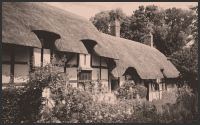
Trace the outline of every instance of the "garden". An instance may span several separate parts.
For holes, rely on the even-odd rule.
[[[128,82],[124,84],[124,86],[118,88],[114,94],[107,93],[101,86],[101,81],[98,81],[98,88],[95,89],[92,84],[86,84],[87,88],[85,91],[73,87],[68,84],[68,76],[50,68],[47,66],[36,69],[34,73],[30,74],[30,79],[26,86],[22,88],[11,87],[2,90],[2,122],[5,123],[198,123],[198,93],[193,93],[185,86],[176,89],[172,92],[163,92],[163,99],[150,102],[144,100],[143,98],[146,97],[147,90],[144,86],[134,85]],[[46,88],[50,88],[51,93],[49,98],[53,100],[54,104],[48,103],[47,105],[48,99],[42,96],[42,92]],[[177,98],[172,102],[162,101],[167,100],[172,96]],[[157,110],[163,110],[161,112]]]

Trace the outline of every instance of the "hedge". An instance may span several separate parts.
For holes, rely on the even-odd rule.
[[[23,88],[6,88],[2,90],[2,123],[15,123],[28,122],[30,123],[38,120],[39,115],[38,115],[40,110],[42,98],[41,99],[42,90],[36,89],[30,89],[25,91],[25,89]]]

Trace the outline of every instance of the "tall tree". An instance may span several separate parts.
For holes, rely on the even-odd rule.
[[[165,21],[169,28],[169,31],[166,38],[166,44],[170,50],[170,54],[171,54],[176,51],[181,49],[185,44],[185,41],[187,37],[190,33],[189,27],[192,23],[193,17],[191,11],[183,10],[179,8],[180,9],[174,8],[170,8],[165,10]]]
[[[109,23],[111,19],[110,18],[109,11],[100,11],[102,12],[98,13],[93,17],[92,17],[89,19],[99,31],[104,33],[109,34]]]
[[[118,9],[114,9],[110,11],[102,11],[99,13],[98,13],[93,17],[92,17],[89,19],[99,31],[107,34],[110,34],[109,27],[111,21],[116,19],[120,21],[120,24],[122,20],[126,18],[126,16],[122,9],[120,8],[116,8]]]
[[[123,38],[131,40],[133,36],[133,33],[130,29],[131,21],[131,17],[129,16],[125,16],[127,17],[122,20],[121,19],[121,23],[120,27],[121,25],[120,32],[120,37]]]
[[[195,10],[196,12],[195,16],[194,17],[192,26],[193,28],[192,32],[194,43],[191,47],[187,48],[183,48],[182,50],[176,52],[171,55],[172,61],[172,62],[180,72],[180,77],[182,82],[179,83],[186,83],[193,88],[194,92],[198,92],[198,5],[194,7],[191,7],[191,10]]]
[[[103,11],[97,14],[89,20],[97,27],[98,31],[108,34],[110,34],[109,27],[111,21],[115,19],[121,20],[120,21],[120,26],[121,24],[120,33],[120,37],[127,39],[133,40],[139,42],[144,42],[140,39],[151,32],[153,35],[154,47],[155,47],[160,51],[167,56],[168,56],[175,52],[179,50],[186,44],[188,35],[190,35],[193,31],[193,33],[197,33],[198,31],[198,21],[194,21],[195,17],[192,11],[185,10],[174,8],[165,9],[165,10],[154,5],[150,5],[145,7],[143,6],[139,6],[139,8],[133,12],[132,16],[126,16],[120,8],[114,10],[108,11]],[[192,9],[198,11],[198,8],[194,8]],[[195,20],[198,20],[198,16],[197,19]]]
[[[130,27],[133,32],[133,34],[134,34],[132,39],[139,42],[142,42],[141,39],[143,36],[149,34],[149,32],[153,33],[154,32],[152,28],[154,24],[153,23],[153,22],[155,15],[156,12],[158,7],[153,5],[148,5],[150,6],[146,6],[146,8],[143,6],[139,6],[138,10],[133,11],[132,19],[131,24],[131,26]]]
[[[195,11],[194,17],[193,20],[194,18],[191,28],[192,26],[192,34],[196,42],[198,42],[198,5],[197,5],[193,7],[190,7],[191,10]]]

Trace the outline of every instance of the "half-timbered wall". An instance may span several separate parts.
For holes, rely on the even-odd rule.
[[[11,84],[15,83],[19,83],[20,84],[27,81],[28,79],[27,74],[28,76],[29,70],[29,65],[27,65],[29,61],[30,57],[30,53],[31,49],[30,47],[14,45],[6,44],[2,44],[2,86],[7,86],[8,84],[6,83],[11,83]],[[11,73],[14,77],[10,76]]]
[[[92,59],[91,64],[92,69],[93,67],[92,76],[92,80],[94,80],[94,81],[98,79],[102,81],[103,86],[108,89],[109,89],[109,80],[108,67],[104,57],[100,57],[95,55],[91,55],[91,61]]]

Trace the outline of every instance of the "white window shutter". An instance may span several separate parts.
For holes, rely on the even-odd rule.
[[[90,65],[91,59],[90,61],[91,57],[90,59],[91,55],[89,54],[87,55],[86,56],[86,67],[90,67]]]
[[[51,57],[50,49],[43,49],[43,66],[44,66],[50,63],[50,57],[51,59],[50,55]]]
[[[84,54],[79,54],[79,65],[80,67],[84,66]]]
[[[40,67],[41,65],[41,49],[37,48],[34,48],[33,51],[33,66],[36,67]]]

